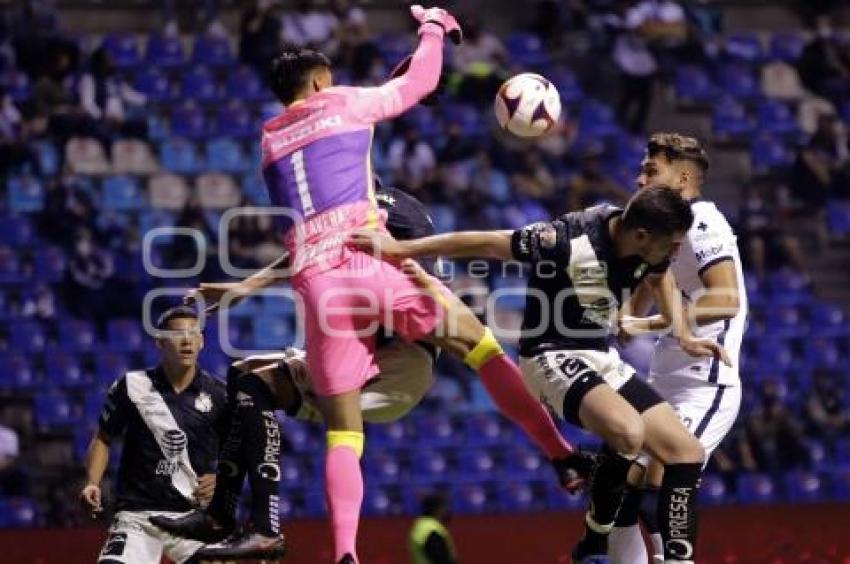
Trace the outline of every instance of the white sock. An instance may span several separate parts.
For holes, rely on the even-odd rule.
[[[664,563],[664,554],[663,541],[662,537],[660,533],[649,534],[652,545],[653,551],[653,563]]]
[[[613,564],[648,564],[648,556],[643,537],[642,537],[639,525],[633,525],[626,527],[614,527],[609,535],[608,544],[608,554]]]

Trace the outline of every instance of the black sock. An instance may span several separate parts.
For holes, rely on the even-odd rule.
[[[243,372],[231,366],[228,371],[227,378],[227,413],[224,417],[220,434],[223,438],[216,475],[216,486],[214,495],[208,508],[209,513],[224,525],[233,525],[236,520],[236,510],[247,470],[242,454],[242,437],[240,421],[235,415],[236,405],[237,383]]]
[[[608,536],[613,526],[623,500],[628,472],[632,462],[609,449],[605,449],[601,460],[594,473],[591,491],[591,508],[585,519],[585,535],[582,541],[582,547],[586,554],[606,554],[608,546]]]
[[[697,534],[697,514],[696,510],[697,488],[702,470],[702,463],[667,464],[659,493],[658,506],[659,526],[664,544],[664,554],[665,560],[695,561]]]
[[[271,536],[278,535],[280,531],[279,516],[279,494],[281,443],[281,429],[275,415],[275,401],[271,391],[262,379],[254,374],[249,373],[240,377],[237,386],[236,416],[241,427],[243,459],[247,469],[251,490],[251,514],[254,527],[257,532]]]
[[[627,485],[625,491],[620,509],[617,515],[615,522],[616,527],[629,527],[637,525],[638,521],[641,504],[643,490],[635,486]]]

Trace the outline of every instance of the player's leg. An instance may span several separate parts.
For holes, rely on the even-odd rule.
[[[638,523],[640,517],[641,501],[643,497],[643,483],[645,470],[640,461],[636,461],[631,467],[629,472],[628,481],[622,503],[613,528],[609,536],[609,546],[608,555],[613,564],[646,564],[649,558],[644,540]],[[660,532],[657,540],[660,547]]]
[[[115,516],[109,529],[107,538],[97,560],[98,564],[134,564],[140,562],[160,562],[164,546],[157,536],[146,532],[148,512],[134,512],[120,511]]]

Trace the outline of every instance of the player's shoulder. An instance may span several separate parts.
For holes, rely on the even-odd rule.
[[[205,370],[199,369],[198,376],[202,390],[212,394],[219,399],[224,399],[226,396],[226,383],[220,378]]]
[[[697,199],[690,204],[694,215],[694,219],[690,231],[692,238],[698,238],[713,235],[723,235],[732,234],[732,228],[726,217],[714,202],[702,199]]]
[[[603,203],[582,210],[566,213],[559,216],[556,220],[565,224],[572,236],[584,234],[592,235],[601,231],[603,227],[607,224],[611,217],[622,213],[622,209],[616,206],[607,203]]]

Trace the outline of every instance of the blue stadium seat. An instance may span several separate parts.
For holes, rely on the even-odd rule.
[[[727,142],[749,140],[749,136],[753,133],[755,128],[753,121],[747,113],[746,108],[735,99],[728,97],[723,97],[714,107],[712,119],[712,128],[715,138],[721,142]]]
[[[25,282],[26,276],[22,271],[18,253],[7,246],[0,246],[0,283],[13,284],[19,284]]]
[[[242,176],[241,184],[243,192],[250,202],[256,205],[270,205],[271,201],[264,181],[257,173],[249,173]]]
[[[204,66],[198,66],[193,68],[187,73],[183,74],[181,85],[181,89],[182,97],[187,100],[194,100],[201,103],[216,103],[224,100],[224,94],[211,72]]]
[[[838,305],[827,303],[820,302],[812,304],[810,311],[810,324],[813,334],[824,336],[835,336],[848,334],[848,326],[846,318],[842,309]]]
[[[706,474],[702,476],[699,492],[699,500],[701,504],[710,505],[715,505],[728,502],[728,496],[724,481],[719,476],[712,474]]]
[[[38,393],[34,396],[34,414],[36,423],[43,428],[63,427],[73,424],[76,420],[71,399],[66,395],[56,391],[52,391],[48,393],[44,392]]]
[[[450,502],[452,510],[459,514],[475,514],[492,512],[499,507],[491,484],[472,483],[463,483],[461,484],[453,484],[451,489],[452,491]]]
[[[107,328],[109,350],[117,352],[135,352],[141,349],[144,341],[142,329],[137,321],[118,319],[109,321]]]
[[[147,116],[148,138],[152,141],[161,141],[165,139],[170,135],[170,131],[168,121],[164,117],[157,113],[157,114],[152,113]]]
[[[237,103],[221,108],[217,116],[216,125],[216,133],[217,135],[240,139],[255,139],[259,134],[260,130],[260,126],[247,109]]]
[[[436,232],[440,233],[454,231],[457,224],[457,215],[456,210],[454,207],[447,205],[437,204],[430,206],[429,213],[433,221]]]
[[[505,472],[515,478],[527,478],[548,477],[552,476],[552,471],[549,463],[538,449],[528,446],[514,446],[505,453]]]
[[[304,513],[306,517],[321,518],[327,515],[328,511],[324,489],[310,488],[305,490],[303,495]]]
[[[200,171],[204,165],[202,160],[193,144],[185,139],[179,138],[172,138],[164,141],[160,147],[160,155],[159,159],[162,166],[166,169],[173,172],[188,174],[196,173]]]
[[[814,368],[831,369],[838,369],[848,361],[843,355],[840,347],[836,340],[826,337],[816,337],[804,339],[805,355],[808,364]]]
[[[106,398],[106,393],[97,392],[95,393],[87,393],[83,403],[83,418],[86,423],[91,426],[95,426],[102,411]],[[88,429],[86,429],[86,436],[90,439],[91,435]]]
[[[550,58],[543,45],[539,36],[535,34],[526,32],[515,32],[508,35],[505,41],[505,46],[509,53],[511,61],[523,67],[540,67],[548,64]]]
[[[845,465],[837,468],[831,477],[831,486],[833,499],[840,501],[846,501],[850,500],[850,465]]]
[[[321,448],[321,443],[309,425],[286,417],[281,423],[283,434],[292,446],[293,451],[297,453],[304,453],[315,452]]]
[[[491,450],[483,448],[473,448],[463,444],[457,455],[458,461],[458,473],[464,478],[472,480],[479,480],[492,479],[496,478],[499,471],[499,461],[495,455]]]
[[[821,478],[816,473],[805,471],[795,471],[785,475],[785,492],[789,501],[796,502],[811,502],[821,500],[825,493]]]
[[[795,360],[793,351],[790,345],[787,341],[776,338],[766,338],[759,343],[758,352],[759,363],[762,369],[774,372],[784,372],[795,366]]]
[[[471,137],[478,137],[487,132],[487,125],[480,110],[469,104],[457,103],[451,104],[444,105],[442,109],[444,123],[449,124],[455,124],[461,127],[464,135]]]
[[[185,54],[180,39],[175,37],[169,37],[158,34],[152,34],[148,39],[146,51],[146,62],[154,67],[171,68],[179,67],[185,64],[186,60]]]
[[[523,311],[525,306],[526,298],[526,289],[527,285],[525,279],[517,276],[498,276],[493,281],[493,296],[492,298],[499,308],[515,311]]]
[[[32,222],[28,218],[19,216],[10,216],[4,215],[0,217],[0,241],[6,244],[16,246],[26,246],[31,245],[34,241],[35,236]]]
[[[17,177],[8,180],[8,204],[10,212],[36,212],[43,210],[45,194],[43,185],[37,179],[30,177]]]
[[[61,159],[55,143],[48,141],[38,141],[31,143],[32,148],[36,151],[42,174],[46,176],[52,176],[59,172],[60,161]]]
[[[226,89],[228,98],[247,101],[260,101],[268,99],[270,95],[261,81],[251,67],[241,66],[228,74]]]
[[[769,503],[776,500],[776,488],[772,481],[768,476],[761,474],[745,474],[739,477],[737,487],[737,498],[739,503]]]
[[[106,352],[98,352],[95,356],[95,371],[97,381],[104,387],[110,387],[117,379],[125,374],[130,368],[126,355],[116,352],[104,351]]]
[[[0,380],[0,384],[4,389],[25,390],[29,390],[34,388],[38,383],[25,355],[17,353],[5,354],[0,355],[0,373],[4,374]]]
[[[381,484],[389,484],[402,482],[403,477],[403,471],[401,462],[398,456],[391,451],[377,448],[367,448],[364,463],[365,473],[368,477],[370,483]]]
[[[186,104],[173,109],[170,116],[171,134],[175,136],[196,140],[206,138],[208,131],[205,114],[201,109],[194,105],[190,104]]]
[[[808,328],[803,317],[804,317],[800,307],[793,305],[788,305],[776,304],[776,306],[768,309],[766,312],[766,326],[769,327],[769,334],[774,337],[785,337],[783,338],[802,336],[808,332]]]
[[[760,63],[764,58],[763,47],[761,41],[756,33],[752,32],[737,32],[728,36],[725,41],[725,53],[730,59],[750,63]]]
[[[49,246],[38,250],[35,255],[35,275],[38,280],[48,283],[56,283],[61,281],[65,274],[67,262],[64,252],[59,247]]]
[[[759,83],[753,71],[745,65],[737,63],[730,63],[722,66],[720,70],[720,84],[724,91],[736,98],[743,100],[755,100],[761,97],[761,93]]]
[[[399,515],[404,514],[404,508],[400,494],[398,492],[398,488],[383,486],[370,486],[365,489],[362,508],[364,515],[380,517]]]
[[[533,481],[512,480],[512,481],[498,484],[497,494],[498,504],[501,509],[505,511],[514,513],[521,512],[538,511],[546,508],[545,489],[545,483]]]
[[[260,349],[279,350],[291,344],[294,337],[294,330],[289,320],[278,316],[269,316],[263,315],[253,319],[253,331],[254,345]]]
[[[412,52],[413,46],[409,34],[387,32],[380,34],[376,37],[376,43],[383,59],[389,68],[393,68],[406,56]]]
[[[366,434],[369,444],[373,445],[377,448],[401,448],[409,445],[413,442],[415,435],[413,424],[410,420],[398,420],[384,424],[371,424],[367,426]]]
[[[45,349],[47,342],[46,332],[40,323],[36,321],[22,321],[14,324],[10,329],[10,343],[14,350],[29,353],[40,352]]]
[[[708,74],[703,68],[696,66],[684,66],[677,69],[674,84],[677,99],[681,103],[688,104],[706,103],[713,102],[717,95],[717,89]]]
[[[76,356],[70,353],[61,351],[53,351],[45,356],[45,371],[50,381],[62,388],[84,388],[90,384],[90,380],[87,374],[83,370],[79,360]]]
[[[579,112],[580,130],[583,138],[591,137],[604,137],[617,134],[620,130],[612,109],[608,105],[596,100],[588,99],[583,102]]]
[[[766,133],[780,136],[795,137],[800,134],[800,129],[796,117],[788,104],[774,100],[766,100],[759,105],[758,110],[758,124],[759,130]]]
[[[134,87],[140,92],[146,95],[151,102],[167,102],[177,99],[177,95],[167,76],[161,72],[155,69],[147,69],[137,74],[134,81]]]
[[[18,103],[24,102],[30,98],[31,94],[31,86],[27,74],[21,71],[11,70],[0,75],[0,84],[2,84],[10,98],[14,101]]]
[[[846,202],[838,200],[834,200],[827,203],[827,215],[830,231],[837,236],[846,237],[850,234],[850,202]]]
[[[192,54],[192,62],[195,64],[207,65],[215,67],[229,66],[235,63],[235,58],[227,38],[204,35],[196,37],[194,44]]]
[[[102,204],[104,209],[118,211],[137,211],[145,208],[147,204],[146,199],[139,185],[138,180],[134,177],[123,175],[109,176],[104,180],[102,189],[103,193]]]
[[[228,138],[219,137],[211,140],[206,144],[206,159],[210,169],[218,171],[235,173],[249,171],[252,167],[252,163],[247,159],[238,143]]]
[[[140,65],[141,59],[137,38],[133,35],[127,34],[111,33],[106,36],[103,41],[103,46],[110,54],[117,68],[122,69],[130,69]]]
[[[804,35],[798,32],[778,32],[771,37],[770,44],[770,57],[779,60],[793,64],[799,59],[805,47],[807,41]]]
[[[572,510],[585,509],[587,506],[587,499],[582,493],[572,494],[565,492],[555,480],[545,480],[545,504],[548,509],[553,510]]]
[[[445,453],[440,450],[428,448],[423,446],[414,450],[411,455],[411,468],[412,478],[419,483],[428,484],[437,483],[442,481],[448,479],[448,474],[451,470],[450,462]]]
[[[794,155],[782,141],[774,137],[765,135],[761,135],[753,139],[751,154],[752,165],[754,172],[761,173],[765,173],[769,172],[773,169],[789,167],[793,163]]]
[[[461,432],[450,416],[444,414],[436,413],[417,417],[415,422],[418,441],[418,444],[429,447],[440,446],[451,446],[458,443],[462,436]]]
[[[505,421],[496,413],[479,413],[466,415],[463,419],[466,444],[471,446],[476,445],[485,445],[489,446],[506,445],[510,443],[514,437],[514,431],[512,426],[507,425]]]
[[[27,498],[8,498],[6,499],[0,499],[0,528],[32,528],[38,526],[39,522],[37,504],[35,500]]]
[[[557,69],[546,75],[556,87],[560,95],[563,104],[575,104],[582,101],[585,95],[584,91],[578,78],[572,70],[563,67]]]

